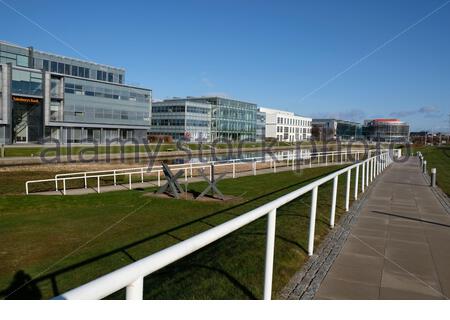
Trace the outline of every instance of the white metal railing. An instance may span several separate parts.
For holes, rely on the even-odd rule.
[[[393,162],[395,158],[401,156],[401,150],[397,149],[390,152],[384,152],[354,164],[330,174],[283,196],[237,217],[181,242],[128,265],[81,286],[56,297],[55,299],[101,299],[121,289],[126,288],[126,299],[143,299],[144,277],[196,251],[262,217],[268,215],[267,226],[264,283],[264,299],[271,299],[272,291],[273,266],[276,217],[277,209],[286,204],[307,193],[312,191],[308,241],[308,255],[312,255],[314,251],[314,240],[318,191],[319,187],[329,181],[333,180],[332,203],[330,213],[330,228],[334,227],[336,203],[338,192],[338,180],[341,175],[347,175],[346,194],[346,210],[349,210],[351,172],[355,170],[355,192],[354,196],[356,200],[359,190],[367,186]],[[359,170],[363,172],[361,181],[358,174]]]
[[[277,162],[282,162],[286,161],[286,167],[291,166],[293,171],[295,168],[295,163],[301,160],[309,160],[309,167],[312,167],[313,158],[316,160],[316,165],[322,165],[326,166],[333,163],[344,163],[351,159],[356,161],[361,159],[366,155],[366,151],[358,150],[349,152],[345,151],[315,152],[315,153],[308,152],[297,155],[294,152],[290,153],[281,152],[281,155],[276,155],[274,160],[271,156],[223,160],[191,163],[170,165],[169,167],[175,169],[184,170],[184,178],[186,182],[189,176],[192,178],[194,170],[204,169],[208,169],[211,179],[211,162],[217,167],[231,166],[232,177],[236,179],[236,166],[248,163],[252,163],[252,171],[255,176],[258,163],[269,163],[273,172],[277,172]],[[54,183],[54,191],[61,191],[64,196],[67,192],[67,182],[77,180],[83,181],[83,187],[88,189],[88,180],[96,180],[97,189],[97,193],[101,193],[101,178],[113,178],[112,185],[117,185],[117,178],[123,176],[128,176],[128,186],[131,191],[132,187],[132,177],[140,176],[140,182],[144,183],[144,175],[156,175],[157,185],[161,186],[162,169],[150,169],[146,167],[126,168],[105,170],[57,174],[54,178],[48,179],[34,180],[26,181],[25,186],[25,194],[30,194],[30,184]],[[367,153],[369,156],[377,150],[369,150]]]

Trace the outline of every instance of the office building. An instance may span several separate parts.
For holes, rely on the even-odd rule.
[[[185,99],[175,99],[173,100],[165,100],[161,102],[153,102],[152,107],[152,119],[150,135],[155,136],[170,136],[176,140],[182,139],[186,141],[192,141],[196,142],[205,141],[211,141],[211,104],[192,101]]]
[[[108,140],[117,140],[135,138],[141,141],[146,138],[150,124],[151,108],[151,90],[125,84],[125,73],[124,69],[61,56],[3,42],[0,42],[0,143],[37,143],[48,142],[50,138],[61,143],[99,142],[104,144]]]
[[[347,141],[358,140],[362,139],[362,127],[360,123],[350,121],[334,119],[312,119],[312,133],[313,139],[323,141],[330,141],[334,140]]]
[[[256,131],[256,141],[265,141],[266,137],[266,113],[262,112],[258,110],[257,112]]]
[[[256,118],[257,108],[256,104],[215,96],[207,97],[194,97],[166,99],[161,102],[155,103],[155,106],[184,105],[187,111],[187,105],[195,106],[204,110],[209,107],[210,124],[207,132],[205,124],[207,114],[197,115],[195,119],[201,121],[201,127],[200,131],[207,133],[208,137],[207,142],[218,141],[222,142],[231,141],[240,141],[244,140],[251,141],[256,141]],[[158,113],[159,109],[153,109],[155,118],[154,125],[151,129],[151,134],[167,134],[176,139],[182,136],[181,132],[183,129],[183,116],[186,124],[194,116],[193,113],[180,111],[179,116],[179,122],[173,123],[165,122],[166,119],[175,117],[173,113],[163,111],[160,116]],[[191,130],[193,130],[195,126],[187,126],[184,130],[192,136]],[[164,130],[161,129],[164,125]]]
[[[409,141],[409,132],[410,134],[409,124],[398,119],[387,119],[381,118],[379,119],[365,120],[363,128],[363,134],[366,139],[370,141],[379,142],[405,142]]]
[[[259,108],[259,111],[266,114],[266,139],[276,139],[277,141],[288,142],[294,142],[310,140],[311,136],[311,125],[312,119],[310,118],[297,115],[291,112],[281,110],[266,108]]]

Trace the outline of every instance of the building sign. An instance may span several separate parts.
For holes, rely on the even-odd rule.
[[[41,102],[40,99],[35,98],[23,97],[17,96],[13,96],[12,99],[15,102],[20,102],[30,104],[39,104]]]

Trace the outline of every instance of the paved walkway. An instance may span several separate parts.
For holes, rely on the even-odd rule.
[[[418,160],[413,158],[404,163],[395,163],[379,177],[360,208],[359,216],[351,228],[346,242],[329,270],[315,295],[314,299],[447,299],[450,295],[450,217],[447,209],[438,199],[419,170]]]

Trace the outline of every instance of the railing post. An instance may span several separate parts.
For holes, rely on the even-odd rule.
[[[145,169],[141,168],[141,183],[144,183],[144,170]]]
[[[364,193],[365,189],[365,162],[363,162],[361,166],[362,170],[361,177],[361,192]]]
[[[273,267],[275,244],[276,217],[276,209],[274,209],[268,213],[268,217],[267,224],[266,247],[265,265],[264,288],[264,300],[270,300],[272,292]]]
[[[371,181],[372,183],[375,176],[375,158],[373,157],[371,161]]]
[[[185,179],[183,180],[187,181],[188,179],[187,172],[187,168],[185,168],[184,173],[184,177]]]
[[[370,186],[369,185],[369,180],[370,164],[370,160],[366,160],[365,162],[366,168],[366,179],[365,177],[366,187]]]
[[[359,166],[356,166],[355,181],[354,195],[354,199],[357,200],[358,198],[358,191],[359,187],[358,189],[359,181]]]
[[[26,191],[26,195],[30,194],[29,193],[28,186],[28,182],[25,183]]]
[[[333,228],[334,228],[335,220],[335,216],[336,204],[337,196],[338,180],[339,176],[336,176],[333,180],[332,202],[331,206],[330,223],[330,227]]]
[[[126,289],[126,299],[129,300],[142,300],[143,298],[143,286],[144,282],[143,281],[143,277],[140,277],[132,283],[127,286]]]
[[[161,171],[158,170],[157,173],[158,173],[157,177],[158,175],[158,186],[161,186],[160,175]]]
[[[116,177],[116,170],[113,171],[114,186],[116,186],[117,181],[115,180],[117,180]]]
[[[193,172],[192,163],[190,163],[190,175],[191,179],[193,176]]]
[[[256,175],[256,160],[253,160],[253,175]]]
[[[97,193],[100,193],[100,176],[97,176]]]
[[[133,189],[132,188],[132,182],[131,173],[129,173],[129,190]]]
[[[345,209],[348,213],[349,209],[350,197],[350,193],[351,175],[351,169],[347,171],[346,191],[345,208]]]
[[[313,255],[314,249],[315,226],[315,225],[317,206],[318,186],[315,186],[312,191],[312,195],[310,213],[309,235],[308,240],[308,255],[311,256]]]
[[[67,179],[63,178],[63,195],[66,195],[66,180]]]
[[[237,177],[236,176],[236,169],[235,171],[236,168],[235,167],[236,163],[235,165],[235,161],[234,159],[232,163],[233,167],[233,178]]]
[[[276,173],[276,159],[273,164],[274,168],[274,173]]]
[[[87,176],[85,171],[84,176],[84,187],[86,190],[87,186]]]

